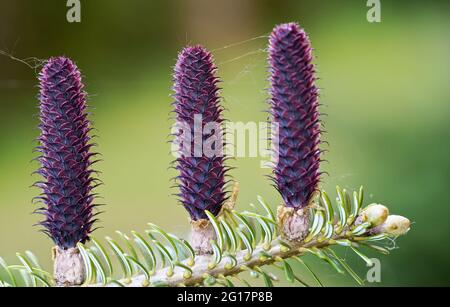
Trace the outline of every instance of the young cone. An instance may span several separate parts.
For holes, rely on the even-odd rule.
[[[270,86],[270,112],[272,121],[277,127],[277,133],[273,133],[274,154],[277,162],[273,170],[273,179],[276,188],[282,196],[285,205],[278,209],[281,231],[287,240],[297,241],[304,239],[309,229],[309,223],[308,206],[318,188],[320,174],[319,170],[320,156],[320,127],[318,105],[318,90],[314,83],[316,79],[311,46],[308,36],[296,23],[287,23],[275,27],[270,37],[269,46]]]
[[[36,182],[36,186],[42,189],[42,195],[36,198],[45,205],[35,211],[44,215],[45,219],[40,223],[44,228],[43,232],[47,234],[55,243],[54,254],[55,261],[54,266],[56,284],[60,286],[71,286],[81,284],[84,280],[84,269],[82,260],[76,244],[87,242],[95,221],[93,211],[93,203],[94,196],[92,192],[96,181],[92,176],[92,158],[95,154],[90,152],[91,146],[89,133],[91,129],[87,114],[86,97],[78,68],[70,59],[63,57],[50,58],[39,74],[40,86],[40,135],[37,150],[40,154],[38,158],[41,166],[37,173],[44,177],[42,181]]]
[[[179,55],[174,74],[174,111],[176,115],[177,129],[174,142],[178,147],[178,157],[175,162],[179,174],[177,178],[180,191],[178,195],[181,202],[191,217],[192,228],[192,236],[191,243],[198,254],[211,253],[210,240],[215,238],[214,230],[207,217],[206,210],[216,217],[219,213],[226,198],[225,185],[225,177],[227,169],[224,165],[224,157],[223,153],[224,143],[223,132],[221,126],[223,120],[221,115],[222,109],[218,93],[219,89],[217,85],[219,81],[215,74],[216,69],[211,54],[204,48],[200,46],[184,48]]]

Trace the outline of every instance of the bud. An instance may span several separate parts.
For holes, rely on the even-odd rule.
[[[387,219],[389,215],[389,211],[388,208],[380,204],[371,204],[362,211],[355,224],[359,224],[367,222],[371,224],[372,228],[373,227],[383,224]]]
[[[410,230],[410,226],[411,224],[410,220],[402,216],[396,215],[390,215],[382,226],[382,229],[384,233],[394,236],[399,236],[404,235]]]

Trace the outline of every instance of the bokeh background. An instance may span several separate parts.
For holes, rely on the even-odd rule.
[[[333,193],[335,184],[352,189],[365,185],[367,204],[374,201],[388,205],[392,212],[410,217],[414,223],[411,233],[398,241],[400,248],[387,257],[382,256],[382,285],[450,285],[449,253],[450,207],[448,200],[450,173],[449,152],[450,52],[450,18],[448,1],[382,1],[382,23],[368,23],[366,1],[281,0],[151,0],[114,1],[100,0],[82,1],[82,23],[70,25],[66,20],[66,1],[0,0],[0,49],[22,59],[30,58],[43,59],[56,55],[66,55],[74,59],[82,70],[93,110],[92,118],[100,136],[97,141],[104,160],[98,167],[105,185],[98,190],[105,205],[101,225],[95,236],[113,235],[115,230],[144,230],[147,222],[152,221],[179,235],[187,235],[188,223],[184,209],[177,205],[169,179],[176,174],[166,168],[172,159],[167,136],[172,123],[169,118],[172,68],[179,50],[187,44],[201,43],[213,51],[221,75],[226,116],[231,121],[264,121],[267,95],[266,56],[267,35],[276,23],[297,21],[308,31],[314,45],[321,92],[323,119],[329,144],[323,169],[330,174],[324,178],[323,187]],[[30,175],[38,166],[32,160],[33,139],[37,136],[37,67],[33,68],[5,56],[0,56],[0,256],[12,261],[16,251],[32,250],[49,269],[52,243],[33,226],[41,217],[32,214],[31,198],[39,192],[29,186],[38,178]],[[269,170],[260,168],[260,158],[240,158],[230,162],[238,168],[231,173],[240,183],[239,207],[244,210],[260,193],[275,207],[281,200],[263,176]],[[326,285],[354,285],[350,279],[344,278],[310,258]],[[349,253],[349,260],[363,277],[368,269]]]

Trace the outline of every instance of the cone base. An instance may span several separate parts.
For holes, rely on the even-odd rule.
[[[54,265],[54,277],[56,286],[61,287],[69,287],[78,286],[83,284],[85,279],[85,272],[84,263],[81,255],[78,248],[71,248],[66,250],[59,247],[53,247]]]
[[[310,224],[309,207],[297,209],[293,208],[287,208],[283,206],[279,206],[277,213],[278,213],[279,229],[280,229],[282,238],[292,242],[299,242],[303,241],[306,237],[309,231]]]
[[[190,243],[194,250],[197,255],[203,255],[212,254],[213,252],[210,242],[211,240],[215,240],[217,239],[215,231],[212,225],[209,220],[202,219],[195,221],[191,221],[192,230]]]

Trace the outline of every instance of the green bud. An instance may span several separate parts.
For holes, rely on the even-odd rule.
[[[172,277],[174,274],[174,272],[172,268],[169,268],[166,273],[167,278],[168,277]]]
[[[195,265],[195,260],[193,258],[189,258],[188,263],[187,261],[187,265],[191,267]]]
[[[184,280],[185,279],[188,279],[192,277],[192,273],[190,271],[186,270],[183,275]]]

